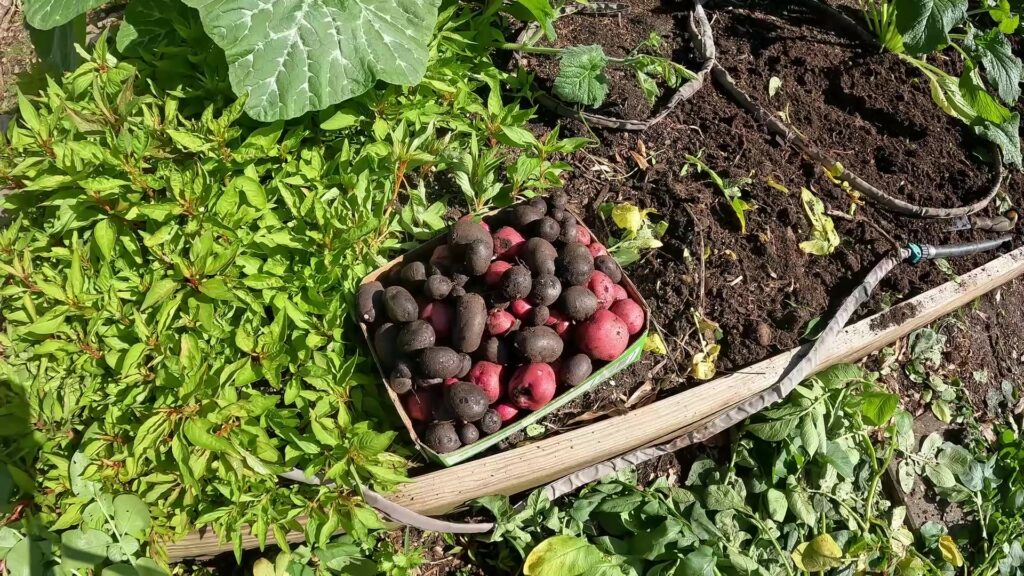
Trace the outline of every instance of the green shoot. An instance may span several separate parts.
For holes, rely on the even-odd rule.
[[[860,0],[860,6],[870,31],[874,34],[884,49],[897,54],[905,53],[903,39],[896,25],[896,12],[894,3],[889,0]]]
[[[752,180],[748,177],[733,179],[723,178],[719,175],[700,159],[700,153],[696,156],[686,155],[687,166],[684,167],[684,175],[690,166],[697,168],[700,172],[708,176],[715,185],[723,194],[728,204],[735,214],[740,225],[741,234],[746,234],[747,230],[746,213],[756,207],[756,205],[742,198],[743,188],[750,184]]]

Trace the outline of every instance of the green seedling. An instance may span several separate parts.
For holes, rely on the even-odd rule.
[[[747,177],[732,179],[727,179],[720,176],[701,160],[702,151],[695,156],[689,155],[684,156],[687,162],[682,171],[683,176],[687,173],[690,167],[694,167],[700,172],[708,176],[717,188],[721,191],[730,207],[734,213],[740,225],[741,234],[745,234],[747,230],[747,221],[746,216],[747,212],[754,209],[756,205],[742,198],[743,188],[749,185],[752,181],[752,177]]]
[[[609,83],[605,71],[608,66],[623,67],[633,72],[647,99],[652,105],[661,92],[658,79],[674,89],[687,80],[695,78],[695,74],[681,65],[663,57],[640,53],[636,51],[622,58],[608,57],[600,45],[577,46],[565,48],[557,48],[511,43],[504,43],[499,47],[509,50],[553,56],[559,58],[559,72],[554,81],[553,92],[559,98],[565,101],[595,108],[603,104],[609,89]],[[649,46],[648,41],[640,46]]]

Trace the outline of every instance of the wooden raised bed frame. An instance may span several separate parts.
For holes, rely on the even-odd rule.
[[[774,384],[797,353],[794,349],[747,367],[741,372],[722,377],[621,415],[524,446],[416,477],[387,498],[423,514],[437,515],[447,513],[478,497],[493,494],[512,495],[554,480],[585,467],[643,446],[660,443],[676,437],[714,417],[720,412]],[[1024,273],[1024,248],[1018,248],[964,275],[898,305],[891,310],[853,324],[844,330],[828,355],[822,357],[819,370],[838,363],[855,361],[934,321]],[[232,550],[231,543],[221,543],[211,530],[193,533],[165,547],[170,561],[211,556]],[[903,322],[888,326],[874,319],[893,313],[896,308],[903,308],[906,318]],[[242,546],[247,549],[258,547],[257,538],[245,534]],[[291,533],[288,541],[304,541],[303,533]]]

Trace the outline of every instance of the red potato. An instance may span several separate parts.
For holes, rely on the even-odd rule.
[[[519,409],[508,403],[500,403],[494,406],[494,410],[498,413],[502,423],[505,423],[513,420],[518,416]]]
[[[576,229],[576,242],[583,245],[587,246],[592,242],[592,238],[589,232],[581,225],[577,225],[575,229]]]
[[[549,314],[549,318],[544,324],[554,329],[557,334],[564,337],[567,333],[570,326],[570,320],[562,313],[555,309],[550,309]]]
[[[489,287],[493,288],[498,286],[504,273],[514,266],[509,262],[501,260],[496,260],[491,263],[484,275],[485,284]]]
[[[608,253],[605,247],[601,243],[594,241],[587,246],[590,252],[594,258],[603,255],[607,255]]]
[[[513,405],[522,409],[537,410],[544,406],[554,397],[556,389],[556,376],[550,365],[543,363],[531,363],[518,368],[509,382],[509,397]]]
[[[422,390],[418,390],[410,393],[404,397],[403,403],[406,413],[410,419],[422,422],[428,422],[433,420],[433,398],[431,394]]]
[[[630,333],[626,323],[612,312],[607,310],[598,310],[591,318],[579,325],[576,331],[576,341],[580,351],[597,360],[609,361],[613,360],[622,354],[628,346]]]
[[[439,301],[425,303],[421,308],[420,315],[420,319],[427,320],[433,329],[435,333],[437,340],[444,341],[449,337],[452,329],[453,313],[451,307],[448,303]]]
[[[514,316],[522,321],[530,313],[533,307],[526,299],[520,299],[512,302],[509,309]]]
[[[619,284],[613,284],[613,292],[615,302],[627,299],[629,297],[624,287]]]
[[[607,310],[615,300],[615,284],[605,273],[598,271],[594,271],[587,286],[594,294],[597,298],[599,308]]]
[[[450,386],[460,381],[459,378],[455,377],[450,377],[452,378],[448,378],[443,381],[443,385],[446,387]]]
[[[645,317],[644,311],[640,305],[631,299],[623,299],[615,302],[611,307],[610,311],[620,318],[625,324],[631,337],[641,331],[644,325]]]
[[[468,381],[476,385],[482,389],[488,397],[488,401],[492,404],[497,401],[501,394],[502,386],[501,384],[504,367],[498,364],[486,361],[480,361],[475,364],[468,374]]]
[[[516,257],[526,240],[518,231],[511,227],[506,226],[499,229],[493,234],[494,254],[496,258],[510,259]]]
[[[490,336],[500,336],[505,335],[512,331],[516,323],[516,318],[506,310],[494,309],[489,313],[487,321],[487,331]]]

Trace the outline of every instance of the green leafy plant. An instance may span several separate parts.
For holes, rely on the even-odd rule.
[[[660,239],[668,229],[668,221],[653,222],[650,218],[650,214],[657,214],[651,209],[641,209],[630,203],[626,202],[617,204],[609,203],[602,204],[599,209],[601,215],[606,218],[610,217],[620,232],[620,236],[612,236],[607,247],[609,253],[623,266],[627,266],[639,260],[643,251],[660,248],[662,244]]]
[[[529,194],[556,183],[564,166],[551,158],[586,141],[516,143],[530,114],[502,100],[499,84],[506,79],[473,39],[495,19],[474,7],[450,6],[441,13],[424,82],[416,87],[384,86],[313,118],[256,125],[244,117],[245,103],[212,79],[223,70],[185,25],[150,55],[117,59],[103,36],[82,66],[37,94],[19,96],[19,115],[0,138],[0,186],[11,190],[2,207],[12,223],[0,233],[1,310],[6,321],[0,359],[1,483],[38,523],[60,531],[96,529],[111,537],[107,550],[129,548],[109,524],[94,524],[94,498],[73,489],[79,480],[97,484],[102,493],[141,498],[152,519],[138,540],[138,557],[159,556],[161,542],[207,526],[240,549],[242,530],[287,548],[286,533],[304,529],[312,550],[325,547],[338,529],[365,545],[383,524],[360,497],[360,485],[386,490],[405,480],[407,448],[395,442],[393,416],[350,320],[353,288],[363,275],[387,261],[408,239],[426,237],[442,227],[448,199],[427,192],[440,173],[447,183],[464,153],[501,158],[488,169],[501,181],[516,170],[518,193]],[[295,467],[334,481],[336,488],[283,484],[275,474]],[[465,200],[474,208],[485,208],[501,195],[479,199],[472,189]],[[542,156],[534,172],[510,159]],[[169,11],[163,25],[179,30],[180,14]],[[395,573],[413,561],[394,556]],[[76,473],[68,463],[73,455],[82,462]]]
[[[730,449],[720,463],[705,457],[694,462],[686,474],[684,486],[674,486],[661,477],[645,488],[635,486],[635,472],[627,471],[584,489],[575,500],[554,505],[535,492],[520,510],[511,509],[504,498],[493,497],[480,501],[499,518],[493,539],[500,553],[481,552],[508,565],[520,558],[545,559],[543,567],[574,574],[786,574],[833,569],[867,573],[895,572],[899,566],[918,561],[923,567],[919,574],[939,574],[936,563],[914,548],[914,535],[903,526],[906,509],[889,505],[880,483],[899,445],[905,445],[910,415],[898,409],[898,398],[874,387],[871,375],[853,366],[842,364],[800,385],[787,401],[748,420],[733,439]]]
[[[685,81],[696,77],[691,71],[667,58],[639,52],[644,48],[656,48],[660,43],[660,38],[652,36],[623,58],[608,57],[600,45],[573,46],[565,48],[557,48],[504,42],[501,47],[509,50],[553,56],[559,58],[559,71],[554,81],[553,94],[564,101],[597,108],[603,104],[609,89],[609,81],[605,73],[607,66],[622,67],[633,72],[647,100],[653,104],[661,93],[659,81],[671,88],[678,87]]]
[[[747,230],[746,213],[756,207],[754,204],[742,198],[743,188],[752,182],[750,177],[731,179],[723,178],[701,160],[699,152],[696,156],[686,155],[687,164],[683,170],[683,175],[691,166],[709,177],[714,185],[721,191],[740,224],[741,234],[745,234]]]
[[[315,0],[262,4],[254,0],[181,0],[189,8],[196,10],[207,34],[225,54],[234,94],[246,98],[245,111],[255,119],[266,121],[298,117],[311,110],[320,110],[364,93],[379,81],[400,85],[418,85],[426,73],[432,37],[440,11],[455,8],[453,1],[443,6],[441,0],[397,0],[385,2],[374,0]],[[25,0],[26,22],[35,30],[56,32],[47,35],[47,44],[37,40],[37,46],[44,55],[56,50],[67,70],[75,43],[85,45],[85,14],[104,3],[96,0],[53,2],[46,0]],[[118,49],[125,50],[137,43],[149,47],[168,31],[153,23],[163,20],[160,14],[184,9],[179,0],[132,0],[128,5],[117,38]],[[511,4],[518,18],[536,18],[549,29],[554,13],[548,0],[520,0]],[[503,9],[501,2],[491,2],[488,11]]]
[[[1007,1],[989,2],[977,10],[969,10],[968,0],[863,0],[861,4],[869,28],[875,33],[883,47],[919,69],[929,80],[933,99],[943,111],[971,126],[977,135],[997,145],[1006,164],[1022,168],[1019,132],[1020,117],[1013,109],[1020,97],[1020,84],[1024,70],[1024,63],[1016,56],[1006,35],[1012,33],[1019,24],[1019,9]],[[926,56],[952,46],[964,60],[963,72],[958,78],[926,61]],[[971,18],[984,13],[990,17],[987,24]]]

